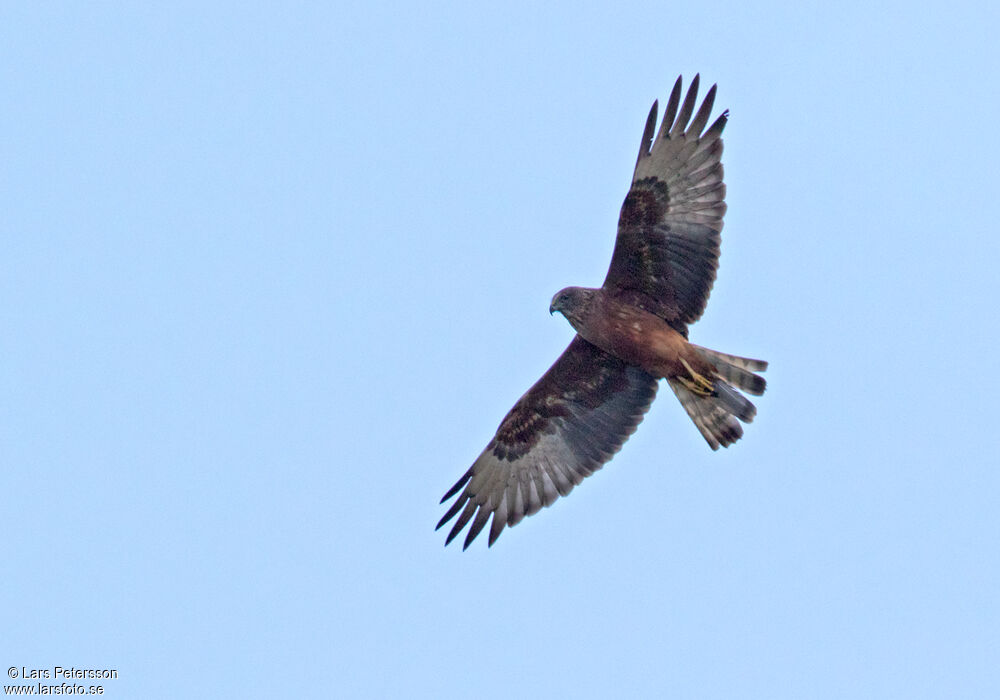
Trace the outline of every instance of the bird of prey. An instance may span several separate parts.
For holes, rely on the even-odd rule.
[[[729,115],[726,110],[706,129],[717,91],[714,84],[695,114],[700,76],[695,76],[682,102],[682,78],[678,78],[671,93],[659,132],[654,138],[658,104],[654,101],[644,129],[632,182],[621,209],[615,246],[607,276],[600,288],[567,287],[553,296],[549,313],[562,312],[577,334],[551,368],[517,401],[474,464],[442,498],[441,503],[459,494],[436,528],[459,516],[446,539],[448,544],[472,521],[463,546],[467,548],[492,517],[488,543],[491,547],[503,529],[551,504],[608,461],[637,427],[653,401],[661,378],[665,379],[710,447],[728,446],[743,436],[741,422],[752,422],[757,409],[741,392],[762,395],[766,381],[755,373],[766,370],[767,362],[717,352],[688,342],[688,327],[702,315],[716,276],[725,203],[721,136]]]

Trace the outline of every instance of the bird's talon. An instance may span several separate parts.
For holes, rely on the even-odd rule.
[[[691,376],[691,380],[684,377],[677,378],[691,392],[701,396],[706,396],[711,395],[714,389],[712,382],[700,374],[695,371],[685,359],[680,358],[680,361]]]

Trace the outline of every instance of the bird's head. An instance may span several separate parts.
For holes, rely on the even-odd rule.
[[[578,287],[567,287],[555,294],[550,304],[550,314],[560,311],[575,328],[595,290]]]

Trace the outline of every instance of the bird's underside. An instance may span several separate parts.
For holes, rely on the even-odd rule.
[[[578,333],[567,349],[507,414],[487,447],[441,502],[459,495],[436,527],[440,528],[458,515],[445,543],[449,543],[471,522],[463,547],[468,547],[492,517],[488,543],[492,545],[503,530],[551,503],[606,463],[634,431],[654,399],[660,379],[664,377],[711,448],[730,445],[744,434],[740,422],[751,423],[757,410],[741,392],[762,395],[767,383],[757,374],[768,367],[765,362],[721,353],[687,342],[687,327],[702,314],[715,279],[725,204],[721,135],[729,113],[725,112],[706,129],[717,89],[714,85],[695,114],[699,77],[695,77],[682,103],[680,77],[673,88],[659,132],[655,137],[657,103],[653,105],[643,135],[632,184],[621,210],[615,247],[607,276],[600,288],[567,287],[554,296],[549,312],[561,311]]]

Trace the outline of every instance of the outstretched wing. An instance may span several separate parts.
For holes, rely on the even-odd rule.
[[[616,243],[604,288],[631,303],[659,316],[683,333],[703,312],[716,276],[720,248],[720,234],[726,209],[721,155],[723,150],[721,135],[729,115],[726,111],[705,131],[715,98],[716,86],[712,86],[693,119],[699,83],[696,75],[681,105],[681,77],[675,83],[659,133],[654,140],[658,104],[654,102],[645,127],[631,188],[621,209]]]
[[[559,358],[534,386],[518,401],[499,426],[497,433],[469,470],[442,498],[442,503],[462,492],[436,527],[440,528],[461,512],[446,540],[447,545],[472,520],[463,550],[477,537],[492,513],[489,544],[493,544],[505,526],[511,526],[568,493],[585,478],[605,464],[635,430],[655,397],[658,380],[640,369],[623,362],[577,336]]]

